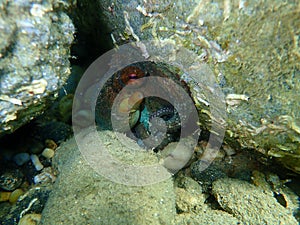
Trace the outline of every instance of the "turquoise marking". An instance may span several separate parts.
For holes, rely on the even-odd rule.
[[[150,115],[148,109],[147,111],[147,107],[144,107],[144,108],[141,113],[140,120],[140,124],[141,122],[148,131],[149,129],[149,117]]]

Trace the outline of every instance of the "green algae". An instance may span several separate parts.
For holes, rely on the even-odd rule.
[[[127,3],[117,0],[113,4],[113,11],[109,10],[112,5],[111,1],[98,1],[100,12],[101,23],[105,25],[106,37],[116,46],[132,41],[147,40],[151,39],[172,42],[176,46],[182,46],[195,53],[199,56],[199,61],[206,64],[214,72],[215,78],[226,96],[227,108],[226,131],[225,142],[237,148],[250,148],[262,153],[269,158],[274,158],[282,162],[288,168],[298,173],[300,172],[299,149],[300,134],[299,123],[300,104],[298,100],[300,87],[299,77],[300,73],[300,49],[299,44],[300,22],[300,6],[298,1],[237,1],[233,2],[220,0],[216,1],[189,1],[185,0],[175,1],[168,0],[164,1],[131,1]],[[205,130],[210,128],[211,115],[209,107],[200,103],[199,108],[200,123]],[[100,26],[95,22],[94,27]]]
[[[242,4],[232,3],[225,1],[217,1],[213,2],[207,1],[192,2],[188,1],[171,2],[172,6],[163,11],[164,3],[158,10],[146,5],[138,4],[144,11],[138,10],[142,19],[135,16],[136,12],[128,11],[127,31],[129,24],[135,33],[131,34],[132,40],[150,38],[175,41],[176,45],[183,46],[203,57],[203,61],[214,71],[216,78],[219,82],[225,95],[236,94],[245,98],[237,101],[227,100],[227,134],[225,139],[230,143],[237,142],[239,146],[246,148],[252,148],[268,156],[278,158],[285,166],[299,173],[299,141],[300,137],[299,127],[300,105],[298,100],[300,88],[299,75],[300,75],[299,46],[300,18],[299,5],[297,1],[284,2],[280,1],[259,1]],[[207,124],[207,115],[201,115],[210,109],[200,111],[200,123]],[[145,20],[147,21],[140,26],[136,24]],[[118,38],[117,31],[111,33]],[[109,17],[110,22],[114,23],[114,19]],[[126,7],[122,8],[126,12]]]

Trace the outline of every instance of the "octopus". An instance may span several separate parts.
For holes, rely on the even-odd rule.
[[[155,96],[145,96],[145,89],[140,88],[144,85],[143,77],[156,76],[170,78],[181,87],[188,91],[188,89],[184,83],[180,81],[179,75],[170,71],[163,65],[157,65],[151,62],[139,62],[126,67],[112,76],[108,81],[98,97],[96,108],[96,121],[100,129],[112,129],[111,117],[117,121],[119,127],[125,128],[119,132],[127,133],[130,137],[138,141],[139,144],[146,149],[153,148],[153,144],[149,144],[144,140],[151,136],[156,136],[159,140],[161,137],[163,141],[159,142],[153,150],[160,150],[169,143],[179,139],[181,130],[182,122],[188,118],[180,118],[179,114],[176,109],[176,107],[183,107],[184,111],[189,112],[188,106],[184,104],[185,100],[180,100],[181,96],[172,96],[182,103],[175,107],[166,100]],[[168,95],[175,92],[174,87],[164,86],[163,94]],[[121,97],[116,98],[119,93],[125,86],[129,87],[127,92]],[[116,100],[117,109],[113,112],[111,109]],[[129,126],[130,130],[125,126],[128,121],[123,118],[128,118],[129,114]],[[146,90],[146,92],[155,93],[155,90]],[[152,142],[155,140],[151,138]]]

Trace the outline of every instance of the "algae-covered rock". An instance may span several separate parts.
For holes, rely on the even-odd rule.
[[[285,224],[297,224],[293,214],[296,205],[286,207],[277,202],[271,191],[236,179],[223,178],[213,182],[212,192],[219,204],[212,202],[212,198],[208,192],[204,192],[201,186],[194,180],[183,173],[176,174],[174,180],[170,177],[165,177],[160,182],[156,179],[165,171],[161,170],[153,171],[156,176],[150,173],[146,173],[139,169],[158,163],[160,157],[153,152],[142,149],[132,140],[123,135],[117,137],[116,132],[106,131],[98,131],[95,135],[90,128],[78,134],[73,138],[63,143],[57,148],[53,161],[53,165],[60,173],[54,184],[49,198],[42,213],[41,224],[171,224],[237,224],[241,223],[250,224],[277,224],[281,222]],[[103,146],[113,158],[117,160],[112,163],[107,163],[111,160],[103,151]],[[102,147],[88,149],[92,146],[97,146],[96,143],[101,143]],[[134,171],[130,171],[130,166],[136,166]],[[102,158],[97,157],[100,151]],[[286,199],[291,195],[285,194]],[[124,163],[128,166],[120,167]],[[146,183],[147,180],[153,183]],[[87,155],[87,151],[92,155]]]
[[[198,210],[202,208],[206,199],[206,197],[202,192],[201,186],[195,181],[191,178],[187,177],[178,177],[175,181],[175,185],[176,183],[178,187],[177,186],[175,190],[176,192],[176,207],[178,212],[189,212]]]
[[[57,97],[58,91],[62,86],[70,73],[70,64],[69,60],[70,52],[70,46],[73,40],[74,27],[72,22],[66,13],[69,6],[69,2],[59,1],[1,1],[0,4],[0,122],[0,137],[5,133],[12,132],[44,111],[46,107],[51,101]]]
[[[231,215],[230,214],[220,210],[206,210],[208,211],[197,212],[197,214],[195,213],[184,213],[177,215],[175,220],[175,224],[181,225],[188,224],[199,225],[197,224],[205,225],[209,225],[214,224],[214,225],[235,224],[240,224],[240,220]]]
[[[264,189],[255,186],[245,181],[235,179],[225,178],[215,181],[213,184],[212,191],[216,198],[218,202],[223,209],[242,221],[246,224],[297,224],[297,221],[290,210],[281,205],[273,196],[265,192]]]
[[[42,214],[42,224],[145,224],[171,224],[175,217],[175,197],[172,179],[170,177],[164,181],[150,185],[142,186],[130,186],[123,184],[114,182],[98,174],[87,162],[80,153],[76,144],[75,139],[71,139],[56,149],[56,154],[53,162],[60,172],[58,179],[54,185],[53,190]],[[113,138],[112,132],[99,132],[100,139],[111,149],[113,155],[120,160],[136,164],[147,163],[152,163],[157,160],[154,154],[142,150],[131,153],[125,151],[124,145],[120,144],[118,140]],[[123,179],[128,179],[121,174],[112,174],[112,177],[119,177],[121,181]],[[88,136],[81,141],[87,144],[91,141]],[[114,173],[114,168],[105,168],[112,171]]]
[[[241,221],[236,218],[232,215],[228,213],[220,210],[213,209],[205,202],[209,195],[201,192],[203,191],[201,187],[194,179],[180,175],[175,179],[176,191],[176,205],[177,213],[175,220],[175,224],[222,224],[237,224]]]
[[[219,85],[224,92],[227,105],[226,134],[225,141],[235,147],[252,148],[262,153],[266,156],[276,158],[286,167],[296,172],[300,173],[300,124],[299,97],[300,53],[299,40],[300,24],[299,1],[239,1],[235,2],[219,0],[218,1],[200,0],[189,1],[185,0],[175,1],[170,0],[158,1],[154,0],[148,1],[139,0],[126,2],[118,0],[113,2],[104,0],[97,2],[97,9],[101,9],[99,16],[101,20],[106,26],[107,35],[116,46],[127,42],[151,39],[168,41],[174,43],[174,46],[182,46],[192,51],[198,55],[196,60],[207,64],[212,70]],[[198,107],[200,120],[204,128],[209,128],[209,109],[203,104]],[[92,25],[97,27],[97,23]]]

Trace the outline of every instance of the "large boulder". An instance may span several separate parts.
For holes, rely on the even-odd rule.
[[[234,2],[221,0],[215,1],[200,0],[190,1],[183,0],[177,1],[168,0],[160,1],[146,1],[138,0],[125,2],[118,0],[113,4],[109,0],[97,1],[95,8],[100,9],[99,18],[106,26],[106,34],[116,46],[132,41],[138,41],[151,39],[168,41],[176,46],[185,47],[198,55],[197,60],[207,64],[213,72],[216,80],[224,93],[227,106],[227,112],[225,141],[237,149],[244,148],[252,148],[268,157],[277,159],[286,167],[300,174],[300,125],[299,96],[300,84],[299,79],[300,63],[300,54],[299,39],[300,25],[299,2],[294,0],[286,2],[269,0],[265,1]],[[200,110],[207,107],[204,103],[199,109],[199,116],[204,127],[209,129],[210,125],[208,117],[212,117],[209,109]],[[99,25],[94,24],[96,31]]]
[[[132,181],[131,176],[126,169],[118,173],[116,168],[124,162],[136,165],[150,165],[157,162],[155,154],[144,151],[136,146],[129,150],[117,139],[115,134],[111,132],[107,131],[94,135],[90,132],[82,133],[80,141],[87,149],[81,149],[73,138],[62,144],[57,150],[52,164],[57,168],[60,174],[54,186],[50,196],[43,211],[41,224],[146,224],[168,224],[174,221],[176,212],[175,207],[175,196],[172,178],[170,177],[160,182],[144,186],[134,186],[135,182],[130,185],[126,184],[129,180]],[[85,157],[81,153],[97,143],[97,135],[110,153],[118,159],[118,165],[105,165],[101,164],[99,158],[93,154]],[[101,171],[106,171],[106,177],[98,174],[95,170],[95,166],[100,167]],[[156,178],[145,175],[141,180],[154,179]],[[87,162],[86,157],[95,159],[95,164],[91,161]],[[94,153],[101,151],[99,148],[92,148]],[[126,140],[131,143],[130,140],[125,137]],[[108,175],[113,179],[107,179]],[[118,183],[114,182],[117,178]]]
[[[10,133],[43,112],[46,108],[58,95],[58,91],[62,86],[70,73],[70,47],[73,41],[73,36],[75,29],[72,22],[66,13],[69,7],[69,3],[60,1],[37,1],[1,1],[0,6],[0,122],[0,137],[5,133]]]

